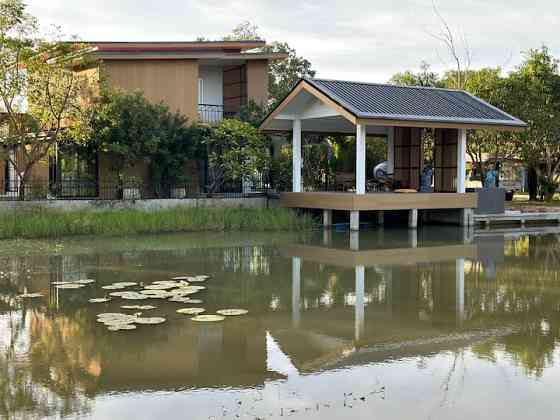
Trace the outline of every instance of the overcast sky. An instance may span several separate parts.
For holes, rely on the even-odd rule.
[[[230,32],[240,21],[249,20],[259,27],[261,35],[268,41],[285,41],[312,62],[318,77],[385,82],[396,72],[408,69],[417,70],[422,59],[431,64],[433,70],[440,71],[450,67],[445,49],[429,34],[439,32],[440,25],[434,13],[431,0],[345,0],[123,0],[26,0],[30,11],[45,25],[57,24],[67,34],[79,36],[82,40],[127,41],[174,41],[193,40],[198,36],[217,38]],[[556,56],[560,57],[560,0],[436,0],[438,8],[458,37],[462,34],[468,39],[473,56],[473,68],[488,66],[500,66],[508,70],[520,63],[522,51],[546,44]]]

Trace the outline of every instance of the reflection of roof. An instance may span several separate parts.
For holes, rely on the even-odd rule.
[[[526,127],[525,123],[472,95],[464,91],[446,89],[403,86],[334,80],[314,79],[305,80],[355,115],[360,118],[392,119],[418,121],[470,123],[478,123]]]

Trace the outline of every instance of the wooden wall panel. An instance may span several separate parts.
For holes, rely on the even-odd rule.
[[[458,133],[458,129],[435,129],[434,159],[434,192],[452,192],[456,191],[457,157]]]
[[[113,87],[129,91],[142,90],[147,99],[155,103],[164,102],[172,112],[179,111],[193,121],[198,118],[198,61],[193,59],[185,60],[147,60],[143,61],[133,60],[128,61],[108,60],[104,62],[104,69],[107,74],[109,84]]]
[[[423,154],[420,128],[402,127],[395,127],[395,137],[394,144],[395,150],[394,173],[394,180],[400,182],[400,188],[420,189],[420,176],[423,164]]]
[[[224,67],[223,76],[223,90],[224,110],[224,114],[227,115],[235,114],[239,112],[241,108],[247,104],[247,69],[245,65],[240,66],[232,66]]]
[[[247,94],[248,100],[252,100],[256,103],[262,106],[267,104],[268,98],[268,60],[249,60],[247,63]]]

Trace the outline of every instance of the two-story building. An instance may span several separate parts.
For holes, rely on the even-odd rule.
[[[286,54],[262,52],[265,40],[249,41],[142,42],[87,42],[92,48],[100,65],[83,71],[96,80],[106,79],[110,87],[131,91],[141,90],[147,99],[155,103],[164,102],[172,112],[179,111],[191,121],[206,124],[216,124],[224,118],[234,117],[251,101],[264,106],[268,99],[268,66],[271,60],[284,59]],[[102,154],[92,157],[73,149],[69,151],[60,150],[52,155],[49,160],[38,164],[33,173],[34,182],[47,184],[57,182],[68,187],[61,193],[94,196],[103,194],[101,185],[108,183],[114,176],[111,167],[111,157]],[[17,175],[7,162],[0,162],[0,195],[17,190]],[[130,175],[148,181],[148,165],[144,162],[130,169]],[[197,184],[198,170],[194,164],[185,170],[193,179],[193,184]]]

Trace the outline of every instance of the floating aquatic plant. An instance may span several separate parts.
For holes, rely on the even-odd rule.
[[[66,284],[61,284],[56,286],[57,289],[77,289],[85,287],[85,285],[84,284],[74,283],[68,283]]]
[[[122,309],[135,310],[150,310],[158,308],[156,306],[148,305],[122,305],[121,307]]]
[[[162,317],[136,317],[134,321],[137,324],[150,324],[152,325],[164,323],[166,319]]]
[[[88,300],[89,303],[103,303],[108,302],[112,299],[108,298],[93,298]]]
[[[192,318],[191,319],[192,321],[201,322],[217,322],[225,320],[225,317],[220,315],[199,315]]]
[[[228,316],[237,316],[244,315],[248,313],[248,310],[242,309],[224,309],[220,310],[217,310],[216,313],[221,315]]]
[[[181,308],[183,309],[178,309],[176,312],[180,314],[189,315],[197,315],[201,314],[206,311],[205,310],[204,308]]]

